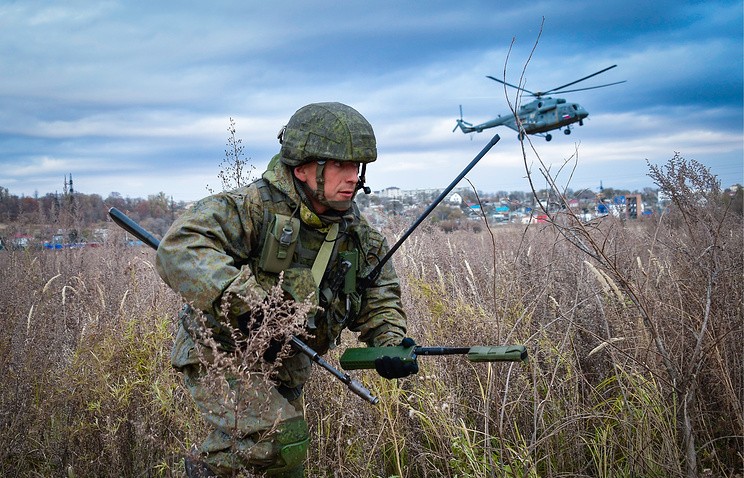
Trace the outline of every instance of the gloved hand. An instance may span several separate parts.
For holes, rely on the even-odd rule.
[[[375,368],[379,375],[386,379],[401,378],[417,373],[418,373],[419,369],[416,357],[410,362],[405,362],[399,357],[383,356],[375,360]],[[409,338],[404,338],[400,344],[403,347],[414,347],[415,343],[413,339]]]

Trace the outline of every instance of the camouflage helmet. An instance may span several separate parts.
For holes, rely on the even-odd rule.
[[[370,124],[358,111],[344,104],[335,102],[309,104],[296,111],[279,135],[281,161],[288,166],[292,167],[316,160],[347,161],[365,164],[375,161],[377,156],[376,142],[373,130]]]

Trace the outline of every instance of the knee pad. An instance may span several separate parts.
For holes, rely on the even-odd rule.
[[[276,433],[273,438],[277,457],[277,464],[265,470],[268,476],[295,476],[300,477],[304,476],[304,462],[307,456],[309,441],[309,435],[307,423],[301,416],[284,422],[279,425]]]

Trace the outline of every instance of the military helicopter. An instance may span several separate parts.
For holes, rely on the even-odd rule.
[[[541,92],[533,92],[521,87],[516,86],[491,76],[486,77],[495,81],[524,92],[536,98],[535,100],[519,107],[517,115],[523,131],[520,131],[520,127],[514,114],[505,115],[477,125],[464,121],[462,117],[462,106],[460,106],[460,119],[456,123],[453,133],[459,127],[464,133],[481,132],[486,129],[498,126],[505,126],[518,132],[520,140],[524,139],[524,134],[530,134],[544,137],[548,142],[553,138],[549,131],[562,129],[565,135],[571,134],[571,125],[577,123],[582,127],[584,119],[590,114],[578,103],[570,103],[562,98],[553,98],[545,95],[557,93],[567,93],[606,87],[626,82],[622,81],[597,86],[568,90],[563,89],[605,72],[617,66],[613,65],[609,67],[587,76],[556,88]]]

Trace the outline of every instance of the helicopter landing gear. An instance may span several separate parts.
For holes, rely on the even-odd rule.
[[[570,135],[571,134],[571,130],[567,128],[564,130],[564,134],[566,135]]]
[[[545,138],[547,142],[551,141],[552,139],[552,135],[550,134],[546,134]]]

